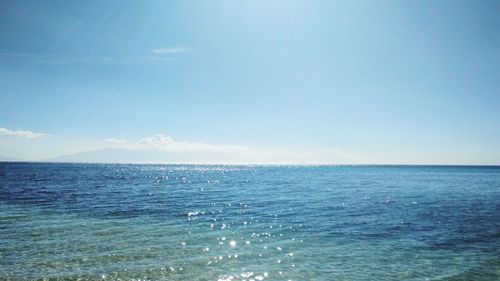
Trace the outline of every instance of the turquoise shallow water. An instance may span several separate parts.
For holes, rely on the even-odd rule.
[[[0,280],[153,280],[450,280],[500,280],[500,167],[408,166],[262,166],[150,165],[51,164],[39,163],[0,163]]]

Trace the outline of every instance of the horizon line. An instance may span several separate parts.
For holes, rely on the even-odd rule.
[[[342,163],[337,164],[333,163],[328,164],[326,163],[194,163],[192,162],[188,163],[170,162],[172,163],[162,162],[88,162],[48,161],[26,160],[0,160],[0,163],[24,163],[55,164],[90,164],[113,165],[168,165],[177,166],[181,165],[192,166],[422,166],[433,167],[431,166],[440,167],[500,167],[500,164],[425,164],[417,163],[419,164],[405,163],[354,163],[350,164]]]

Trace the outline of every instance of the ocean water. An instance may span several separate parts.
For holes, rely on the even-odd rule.
[[[0,163],[0,280],[232,280],[500,280],[500,167],[430,166],[236,166],[214,165],[130,165],[15,163]]]

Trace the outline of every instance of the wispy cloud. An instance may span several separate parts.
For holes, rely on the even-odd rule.
[[[0,128],[0,136],[11,136],[29,138],[34,138],[47,137],[51,136],[51,135],[43,133],[36,133],[31,131],[21,130],[16,130],[14,131],[3,128]]]
[[[162,134],[158,134],[151,137],[141,139],[136,142],[132,142],[122,139],[109,138],[104,141],[115,144],[121,144],[130,149],[156,149],[170,151],[174,151],[181,152],[179,151],[191,152],[208,151],[231,152],[239,152],[248,150],[248,148],[244,146],[225,146],[208,144],[199,142],[195,142],[179,141],[175,140],[171,137]]]
[[[111,143],[120,144],[127,143],[127,140],[122,139],[108,138],[106,139],[105,140],[105,141]]]
[[[153,53],[159,55],[169,55],[183,53],[188,52],[193,50],[193,48],[179,47],[164,47],[162,48],[153,49],[152,52]]]

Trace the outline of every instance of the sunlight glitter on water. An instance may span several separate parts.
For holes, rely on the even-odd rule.
[[[104,276],[106,280],[302,280],[412,280],[439,279],[445,276],[480,276],[475,280],[490,280],[498,274],[499,243],[495,226],[500,223],[496,204],[500,199],[500,169],[401,167],[225,167],[195,166],[7,164],[0,180],[0,214],[1,268],[0,279],[28,279],[47,278],[96,280]]]

